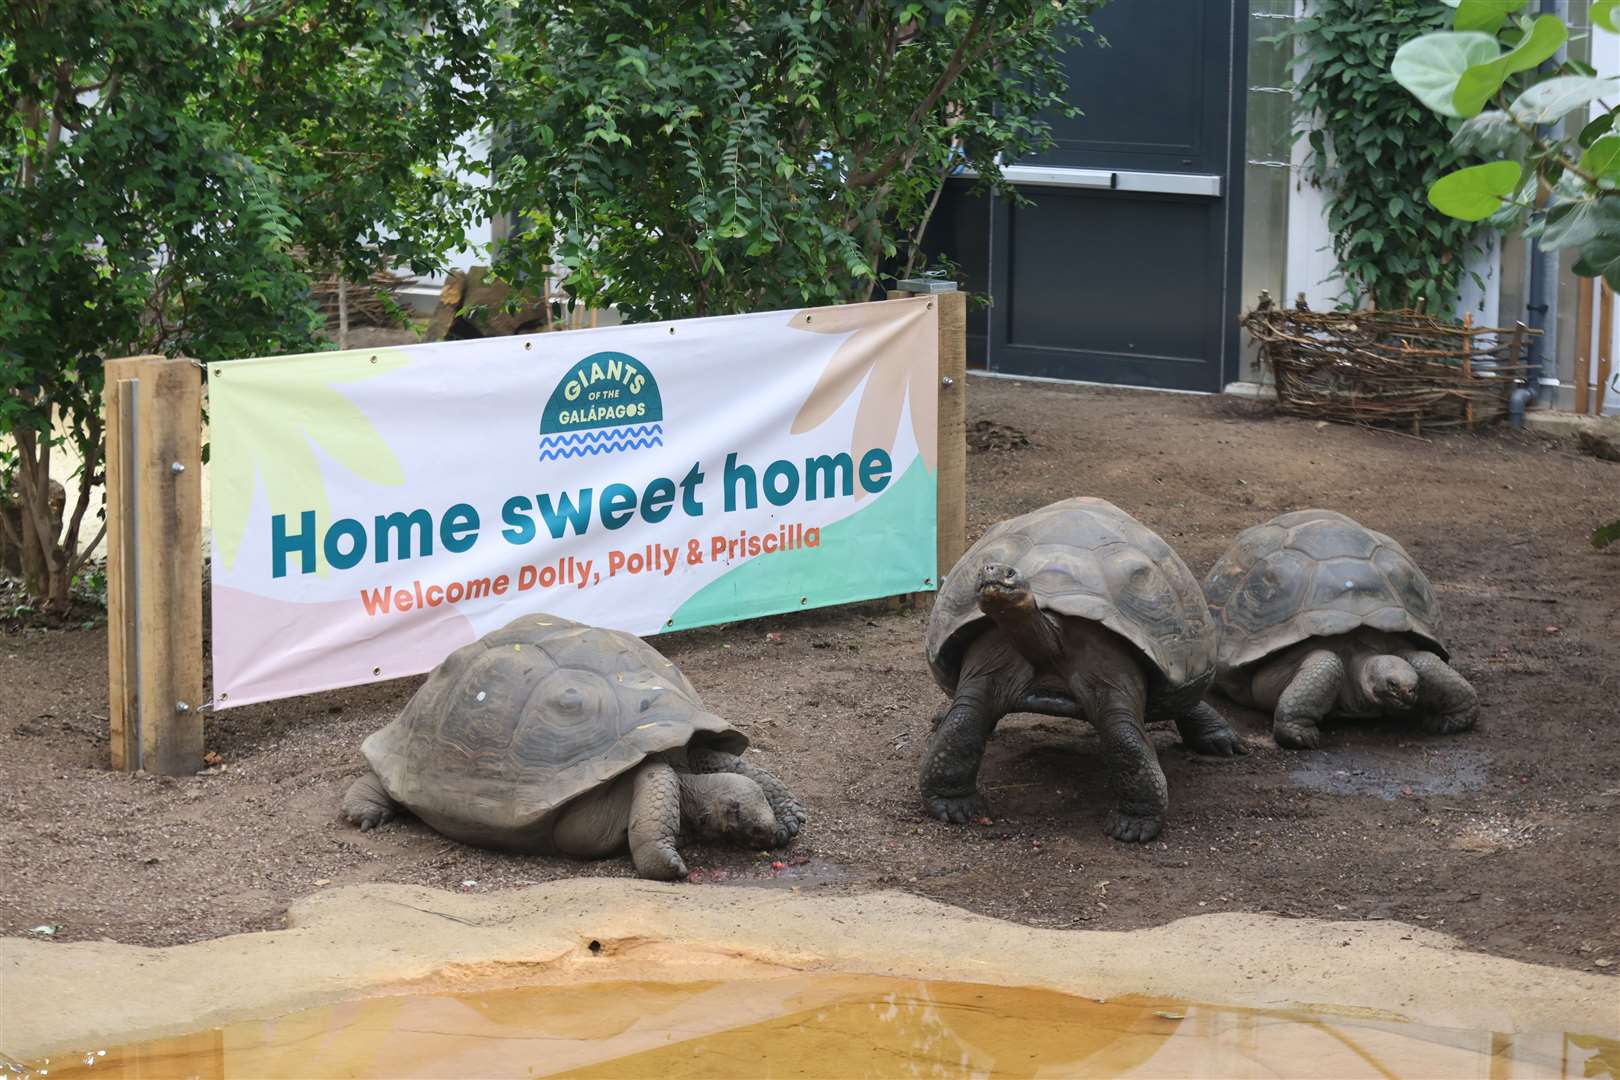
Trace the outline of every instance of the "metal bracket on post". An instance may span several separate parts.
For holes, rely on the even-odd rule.
[[[895,290],[915,294],[934,294],[956,292],[958,287],[956,282],[939,276],[925,274],[918,277],[901,279],[896,282]]]

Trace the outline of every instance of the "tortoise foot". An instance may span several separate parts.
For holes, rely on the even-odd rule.
[[[1315,724],[1299,721],[1279,721],[1274,724],[1273,736],[1279,746],[1292,749],[1316,749],[1321,743],[1321,733]]]
[[[967,824],[986,814],[986,806],[983,800],[976,794],[958,797],[946,796],[925,796],[925,804],[930,815],[939,820],[956,824]]]
[[[354,782],[345,793],[342,804],[342,814],[345,820],[362,831],[369,831],[390,821],[397,815],[398,807],[388,795],[375,774],[367,774]]]
[[[801,810],[797,815],[790,811],[777,811],[777,828],[773,838],[773,847],[785,847],[797,836],[801,829],[804,821],[804,815]]]
[[[1195,743],[1188,744],[1198,754],[1227,757],[1244,756],[1248,754],[1248,747],[1236,733],[1229,730],[1221,734],[1206,737]]]
[[[1131,814],[1117,809],[1111,812],[1104,827],[1104,831],[1112,838],[1126,843],[1144,843],[1152,840],[1158,836],[1163,826],[1163,817],[1147,816]]]
[[[1475,726],[1477,715],[1475,709],[1447,714],[1431,714],[1423,717],[1421,722],[1422,730],[1429,734],[1451,734],[1470,730]]]

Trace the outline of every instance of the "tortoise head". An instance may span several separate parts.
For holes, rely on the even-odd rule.
[[[685,785],[683,792],[683,815],[702,836],[756,849],[773,847],[778,829],[777,820],[762,787],[750,778],[735,773],[712,773],[702,775],[700,783]]]
[[[1419,676],[1413,667],[1400,657],[1385,654],[1374,656],[1362,665],[1361,675],[1362,689],[1365,694],[1385,708],[1394,711],[1409,710],[1416,704]]]
[[[1002,563],[987,563],[980,569],[976,583],[976,588],[979,607],[988,614],[995,610],[1005,610],[1034,604],[1034,597],[1027,581],[1015,567]]]

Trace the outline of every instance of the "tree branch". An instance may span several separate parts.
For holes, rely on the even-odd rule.
[[[103,520],[95,535],[82,551],[69,562],[67,573],[70,579],[91,559],[96,548],[100,544],[106,533],[106,524]]]
[[[63,551],[71,561],[79,554],[77,545],[79,533],[84,516],[88,508],[96,471],[99,466],[102,452],[101,423],[99,416],[92,412],[87,427],[85,443],[90,448],[81,465],[76,502],[62,544]]]
[[[995,40],[993,31],[994,17],[983,23],[987,33],[984,41],[969,52],[989,6],[989,0],[978,0],[970,25],[942,72],[928,92],[916,106],[904,130],[904,137],[909,138],[924,118],[969,64],[978,60]],[[868,187],[885,179],[895,171],[907,156],[908,145],[903,142],[894,147],[877,167],[866,172],[851,175],[847,182],[850,187]]]

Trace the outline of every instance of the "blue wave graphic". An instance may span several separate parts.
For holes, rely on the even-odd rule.
[[[542,449],[602,442],[608,442],[639,437],[661,436],[662,432],[661,424],[650,424],[542,435],[539,444]]]
[[[564,459],[662,446],[661,425],[653,424],[545,435],[540,440],[539,460],[543,461]]]

